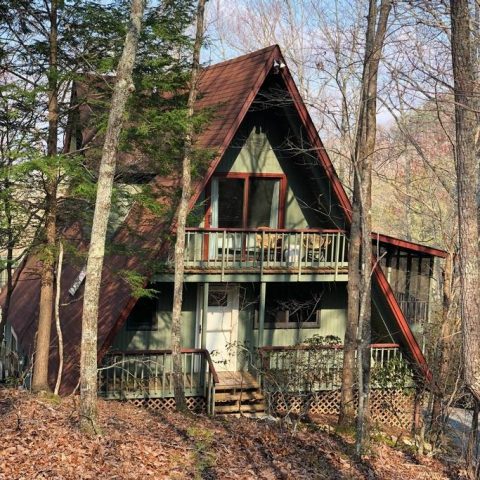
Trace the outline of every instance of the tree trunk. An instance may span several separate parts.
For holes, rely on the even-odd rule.
[[[439,382],[446,381],[447,375],[450,368],[450,356],[452,340],[453,339],[452,322],[450,318],[450,310],[452,299],[453,253],[450,252],[446,259],[444,268],[443,279],[442,322],[437,355],[434,363],[439,366],[435,376]],[[431,420],[431,430],[433,435],[438,435],[443,431],[444,423],[443,401],[444,393],[442,385],[436,385],[432,407]]]
[[[63,336],[61,327],[60,316],[61,283],[61,279],[63,263],[63,257],[64,253],[63,244],[60,240],[59,245],[59,250],[57,266],[56,285],[55,312],[55,320],[58,343],[58,352],[59,362],[56,382],[53,394],[58,395],[60,388],[63,369],[63,361],[64,357],[63,352]]]
[[[354,184],[352,210],[352,220],[350,229],[350,233],[348,255],[348,274],[347,293],[348,297],[347,320],[344,342],[340,407],[339,418],[339,424],[345,426],[353,424],[355,415],[354,394],[355,381],[356,377],[355,362],[357,343],[356,344],[358,320],[360,277],[360,246],[361,242],[360,229],[360,213],[359,204],[356,200],[359,196],[359,184],[357,175],[354,175]]]
[[[32,388],[33,392],[49,391],[48,376],[50,341],[53,307],[56,234],[57,202],[57,173],[52,167],[46,180],[45,223],[45,244],[43,252],[40,295],[39,316],[33,369]],[[49,95],[48,112],[48,122],[47,155],[52,158],[57,155],[58,131],[58,73],[57,62],[58,46],[57,41],[58,29],[57,20],[58,0],[52,0],[50,7],[49,63],[48,82]]]
[[[459,244],[460,308],[462,323],[462,334],[465,382],[477,401],[480,401],[480,293],[479,248],[478,242],[479,234],[478,207],[477,201],[479,192],[479,164],[477,156],[476,141],[479,132],[478,105],[475,81],[475,73],[470,26],[469,0],[451,0],[451,20],[452,28],[451,43],[453,67],[455,100],[456,146],[455,150],[457,175]]]
[[[187,103],[187,124],[185,138],[184,155],[182,165],[181,197],[177,215],[175,254],[174,288],[172,318],[171,338],[173,373],[174,393],[177,411],[187,411],[185,396],[183,380],[181,348],[181,315],[184,277],[185,243],[185,231],[191,187],[191,166],[193,131],[192,119],[194,112],[194,106],[197,95],[197,84],[200,67],[200,52],[203,40],[204,22],[204,12],[206,0],[199,0],[197,6],[195,43],[194,43],[189,95]]]
[[[102,154],[97,185],[97,194],[87,263],[82,322],[80,380],[80,422],[82,430],[90,433],[96,431],[97,409],[96,401],[97,397],[97,331],[99,298],[107,229],[111,205],[112,190],[116,166],[116,159],[120,133],[122,127],[127,99],[133,90],[132,75],[145,5],[145,0],[132,0],[129,28],[126,37],[123,51],[118,65],[105,138]]]
[[[0,344],[4,341],[4,332],[8,316],[9,308],[13,291],[13,251],[15,244],[13,236],[13,218],[11,208],[10,200],[8,196],[4,196],[4,208],[6,220],[7,239],[6,246],[7,253],[6,260],[6,273],[7,271],[6,292],[5,301],[2,310],[0,306]],[[9,191],[11,184],[8,175],[4,182],[5,191]]]
[[[356,445],[356,452],[359,457],[363,452],[368,435],[370,380],[371,309],[371,280],[373,257],[371,235],[371,205],[372,159],[375,151],[376,133],[376,106],[378,69],[385,37],[388,19],[392,4],[391,0],[382,0],[378,10],[377,0],[370,0],[367,21],[366,42],[361,95],[353,159],[354,177],[353,213],[350,232],[351,236],[349,250],[349,276],[348,295],[348,320],[344,358],[344,370],[342,379],[348,383],[342,387],[342,421],[346,421],[347,401],[353,397],[353,371],[344,371],[352,368],[354,352],[352,337],[355,331],[357,351],[358,399]]]

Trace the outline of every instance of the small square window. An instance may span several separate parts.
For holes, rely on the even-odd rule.
[[[155,298],[141,297],[137,302],[130,314],[127,321],[127,330],[132,331],[154,331],[158,329],[157,306],[157,299]]]
[[[221,289],[223,290],[210,290],[208,294],[208,306],[215,307],[227,307],[228,305],[228,292],[229,291]]]

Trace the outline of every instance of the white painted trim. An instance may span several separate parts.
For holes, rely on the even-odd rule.
[[[228,300],[227,307],[230,311],[231,308],[232,321],[231,338],[230,340],[232,344],[236,343],[238,339],[239,315],[239,285],[228,285],[214,286],[210,285],[209,292],[223,288],[227,289]],[[203,308],[203,287],[198,290],[202,292],[197,297],[197,306],[196,325],[200,325]],[[230,370],[228,371],[237,371],[238,361],[238,355],[236,355],[231,359]],[[200,346],[201,340],[201,332],[199,332],[199,328],[196,326],[197,330],[196,340],[196,344]],[[207,323],[208,321],[208,311],[207,313]],[[207,328],[206,324],[203,328]]]
[[[195,348],[201,348],[201,334],[200,327],[202,319],[203,309],[203,292],[204,286],[198,283],[197,292],[196,307],[195,330],[194,336],[195,342]]]
[[[229,296],[232,295],[232,343],[236,345],[238,338],[239,316],[239,285],[229,287],[230,291],[229,292]],[[233,371],[237,371],[238,365],[238,351],[234,357],[232,361],[233,367]]]

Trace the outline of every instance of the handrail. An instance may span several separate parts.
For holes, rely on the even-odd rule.
[[[160,373],[155,366],[154,380],[158,376],[163,376],[163,380],[159,380],[161,396],[165,394],[165,375],[171,373],[170,368],[167,373],[162,369],[165,365],[165,356],[171,357],[172,353],[172,349],[158,349],[154,350],[114,350],[110,351],[104,356],[104,360],[111,358],[115,361],[117,356],[128,362],[134,362],[135,367],[134,372],[131,376],[134,386],[146,381],[148,375],[144,377],[144,370],[140,369],[137,377],[137,360],[142,362],[142,357],[152,358],[153,357],[164,357]],[[194,356],[199,355],[204,361],[203,365],[207,367],[206,369],[202,368],[196,375],[200,375],[200,382],[197,386],[203,385],[207,406],[208,413],[214,415],[215,411],[215,391],[216,385],[220,383],[214,364],[207,349],[195,348],[183,348],[180,353],[187,356],[190,355],[191,366],[190,373],[193,379],[194,371]],[[111,375],[114,383],[119,382],[120,386],[120,390],[113,388],[112,393],[119,395],[124,387],[123,380],[131,374],[124,374],[124,371],[118,376],[115,369]],[[108,384],[108,375],[109,366],[99,369],[99,375],[107,375],[106,383]],[[201,380],[202,375],[206,375],[205,379]],[[156,379],[153,384],[158,387]],[[109,367],[115,367],[114,364]],[[191,389],[195,387],[190,385]],[[143,391],[139,392],[143,395]]]
[[[212,233],[224,232],[241,233],[239,232],[252,233],[263,233],[261,232],[269,233],[323,233],[327,234],[340,233],[345,234],[347,231],[340,229],[325,229],[319,228],[297,229],[285,229],[264,227],[250,228],[240,228],[204,227],[187,227],[185,232],[214,232]]]
[[[348,247],[347,235],[342,230],[320,229],[305,229],[293,230],[261,227],[257,229],[191,228],[186,230],[186,258],[185,263],[187,269],[202,270],[217,270],[222,276],[233,271],[243,270],[260,275],[285,271],[299,276],[317,271],[334,275],[336,281],[338,273],[344,273],[348,263],[347,257]],[[173,265],[172,259],[168,260]]]
[[[112,350],[108,351],[106,355],[123,355],[127,356],[146,355],[152,355],[171,354],[173,350],[169,349],[158,349],[156,350]],[[205,349],[195,348],[183,348],[180,353],[202,353],[204,354],[209,352]]]
[[[322,349],[329,350],[327,349],[335,350],[344,348],[344,345],[340,344],[334,345],[305,345],[283,346],[265,346],[259,347],[260,352],[277,351],[282,351],[305,350],[318,350]],[[395,343],[387,343],[383,344],[380,343],[376,344],[371,344],[369,347],[373,349],[378,348],[383,348],[387,349],[390,348],[392,349],[401,347],[400,345]]]
[[[155,355],[172,354],[172,349],[161,349],[159,350],[114,350],[107,352],[106,356],[122,355],[125,356]],[[204,355],[211,371],[215,383],[219,383],[219,378],[208,350],[199,348],[183,348],[180,353],[200,353]]]
[[[341,387],[341,379],[343,367],[343,344],[327,345],[266,346],[258,348],[259,358],[259,365],[264,391],[271,392],[280,390],[288,393],[299,392],[305,392],[307,388],[316,391],[336,390]],[[408,369],[408,361],[407,363],[397,343],[378,343],[370,345],[372,368],[381,371],[385,367],[393,366],[393,373],[398,370],[396,361],[400,361]],[[378,388],[379,382],[371,384]],[[400,373],[405,370],[400,369]]]
[[[205,355],[206,360],[208,364],[210,372],[211,372],[213,378],[214,384],[218,384],[219,382],[219,378],[214,366],[213,362],[211,358],[210,354],[207,349],[202,349]]]

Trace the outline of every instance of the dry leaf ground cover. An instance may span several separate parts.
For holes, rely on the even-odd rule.
[[[102,434],[96,437],[86,437],[79,432],[76,398],[68,398],[60,400],[39,398],[23,392],[3,388],[0,392],[0,479],[244,479],[387,479],[392,480],[461,478],[438,461],[427,457],[418,458],[381,443],[375,444],[369,459],[360,464],[353,461],[351,437],[322,431],[313,425],[301,428],[294,433],[271,421],[242,418],[209,418],[202,416],[184,416],[170,412],[156,413],[117,402],[99,401],[100,419]]]

